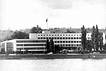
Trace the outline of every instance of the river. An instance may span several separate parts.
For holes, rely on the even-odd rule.
[[[106,71],[106,59],[46,59],[40,60],[42,59],[38,60],[36,60],[32,59],[34,60],[28,59],[30,60],[21,59],[23,60],[0,60],[0,71]]]

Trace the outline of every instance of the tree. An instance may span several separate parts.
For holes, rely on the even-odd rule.
[[[92,44],[91,40],[86,40],[86,44],[87,42],[86,46],[87,50],[89,50],[90,53],[92,50]]]
[[[98,45],[100,49],[101,52],[103,49],[103,35],[102,37],[103,33],[99,32],[98,37],[99,38],[98,41]]]
[[[95,52],[95,26],[93,26],[92,31],[91,37],[92,43],[92,47],[94,50]]]
[[[29,34],[28,34],[24,32],[19,31],[15,31],[11,37],[13,39],[28,39],[29,38]]]
[[[33,33],[42,33],[42,29],[37,25],[37,27],[32,27],[30,32]]]
[[[86,48],[86,30],[83,24],[83,27],[81,29],[81,35],[82,33],[81,39],[82,49],[85,50]]]
[[[92,36],[91,34],[92,42],[92,46],[94,50],[94,51],[98,52],[100,48],[101,51],[102,50],[103,42],[103,36],[101,35],[103,35],[100,31],[99,33],[98,26],[96,24],[96,29],[93,25],[92,32]]]
[[[99,34],[98,27],[96,24],[95,35],[95,47],[97,52],[99,47],[98,46],[99,40],[98,42],[99,37],[98,39]]]
[[[58,46],[60,45],[55,45],[55,53],[57,53],[62,49]]]
[[[75,31],[70,31],[72,30],[67,29],[66,33],[75,33]]]
[[[53,52],[54,54],[55,51],[53,39],[50,39],[50,52]]]
[[[46,45],[47,53],[50,52],[50,43],[48,38],[47,37]]]

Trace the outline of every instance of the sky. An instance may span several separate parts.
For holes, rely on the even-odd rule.
[[[98,25],[99,28],[106,28],[106,0],[0,0],[0,29],[3,30],[11,29],[12,30],[17,30],[22,29],[31,28],[38,25],[43,29],[45,29],[47,28],[47,24],[46,20],[48,17],[48,28],[53,28],[57,27],[64,28],[62,27],[71,28],[80,28],[84,25],[87,28],[92,28],[93,25]]]

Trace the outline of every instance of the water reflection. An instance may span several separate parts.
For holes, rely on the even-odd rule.
[[[51,60],[50,59],[46,60],[0,60],[0,71],[105,71],[106,69],[106,59],[101,59],[97,60],[93,59],[84,59],[86,60],[82,59],[84,60],[80,59],[55,59]]]

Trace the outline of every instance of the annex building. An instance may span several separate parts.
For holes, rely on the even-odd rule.
[[[12,39],[14,40],[5,41],[1,43],[1,47],[4,51],[5,49],[5,52],[9,52],[18,51],[26,52],[24,51],[33,52],[45,52],[46,51],[45,46],[46,48],[46,40],[41,40],[43,39],[38,40],[26,39]]]
[[[43,33],[30,33],[29,35],[29,39],[15,39],[7,41],[2,42],[1,44],[1,48],[5,50],[5,52],[18,51],[22,51],[37,52],[43,52],[47,51],[46,46],[47,37],[50,41],[50,39],[53,39],[54,43],[54,45],[58,45],[60,47],[64,49],[74,50],[78,50],[82,48],[81,41],[81,35],[82,37],[81,33],[55,33],[45,32]],[[91,40],[91,33],[87,33],[86,38],[88,39],[86,40]],[[103,42],[105,45],[106,41],[105,34],[103,32]]]

